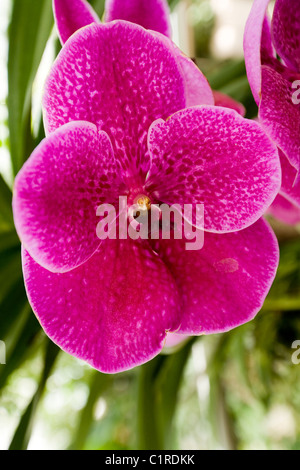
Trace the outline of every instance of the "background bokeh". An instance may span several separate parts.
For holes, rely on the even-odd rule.
[[[0,340],[5,342],[6,364],[0,364],[0,449],[279,449],[300,449],[300,365],[292,361],[292,343],[300,338],[300,232],[298,227],[288,227],[271,220],[280,242],[281,259],[277,277],[261,311],[252,322],[223,334],[189,339],[172,351],[167,350],[149,363],[130,371],[114,375],[102,374],[58,349],[44,334],[28,304],[24,289],[20,258],[20,244],[14,228],[11,209],[11,192],[14,176],[43,136],[40,105],[44,79],[59,49],[59,45],[53,23],[51,0],[1,0],[0,7]],[[185,52],[193,58],[208,78],[212,87],[227,93],[244,104],[249,118],[255,117],[257,113],[245,73],[242,44],[244,26],[252,4],[251,0],[176,0],[170,2],[174,39]],[[103,12],[103,0],[93,0],[92,4],[101,17]]]

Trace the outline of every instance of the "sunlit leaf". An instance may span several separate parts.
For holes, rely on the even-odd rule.
[[[10,141],[11,157],[14,171],[16,174],[30,154],[34,145],[31,133],[31,101],[32,85],[43,53],[53,25],[52,5],[51,0],[13,0],[13,9],[9,32],[8,80],[9,90],[8,100],[9,122]]]
[[[176,409],[179,391],[184,370],[193,345],[197,338],[195,337],[187,342],[181,349],[167,357],[162,369],[157,378],[157,390],[159,407],[158,412],[158,418],[160,423],[160,427],[163,433],[164,446],[165,450],[171,448],[174,436],[173,427],[173,422],[174,414]]]
[[[39,403],[43,394],[47,380],[50,374],[60,349],[48,339],[46,341],[46,348],[43,371],[39,383],[38,388],[22,417],[16,430],[10,445],[9,450],[26,450],[28,446],[37,409]]]
[[[139,449],[167,449],[172,441],[172,430],[173,418],[176,407],[181,380],[188,357],[195,338],[187,343],[178,351],[172,355],[166,356],[161,355],[140,367],[138,390],[138,445]]]
[[[79,417],[79,421],[77,429],[71,448],[74,449],[79,450],[84,448],[84,445],[94,419],[93,415],[94,409],[96,402],[103,392],[109,385],[112,381],[112,376],[103,374],[97,371],[93,375],[90,384],[89,388],[90,390],[88,400],[86,404]]]
[[[163,439],[162,437],[157,414],[157,398],[155,384],[155,379],[159,371],[166,359],[166,356],[157,356],[156,358],[140,367],[139,373],[138,392],[138,424],[137,428],[138,440],[138,448],[143,450],[152,449],[163,450]]]
[[[17,319],[21,315],[28,303],[25,291],[24,282],[20,272],[20,278],[16,282],[11,285],[11,287],[0,303],[0,339],[5,340],[10,331],[10,329],[14,327]]]
[[[31,347],[34,347],[37,336],[41,331],[41,328],[35,316],[32,312],[28,305],[27,309],[24,313],[25,320],[23,323],[23,318],[21,319],[22,327],[19,331],[18,327],[17,330],[18,334],[14,336],[12,345],[9,341],[6,341],[7,345],[7,355],[5,367],[0,369],[0,390],[5,385],[8,378],[13,371],[21,366],[29,355],[31,351]]]
[[[11,202],[12,202],[12,194],[10,190],[4,180],[1,174],[0,175],[0,228],[0,232],[11,230],[14,226],[13,222]]]

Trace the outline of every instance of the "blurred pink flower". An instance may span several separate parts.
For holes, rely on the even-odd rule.
[[[293,99],[296,91],[295,84],[300,84],[300,10],[296,0],[276,0],[271,24],[267,14],[267,8],[270,0],[254,0],[253,6],[246,25],[244,39],[245,62],[249,81],[253,95],[259,108],[259,121],[265,130],[278,146],[282,168],[282,184],[280,193],[270,211],[275,216],[286,223],[295,224],[300,222],[300,180],[299,176],[300,164],[300,102]]]

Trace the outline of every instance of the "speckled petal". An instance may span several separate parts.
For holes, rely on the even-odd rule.
[[[176,280],[182,304],[183,317],[179,332],[191,335],[196,335],[223,332],[231,329],[253,319],[262,306],[268,292],[275,277],[279,256],[278,244],[274,233],[264,220],[262,218],[252,226],[242,231],[228,234],[205,234],[204,247],[198,251],[185,251],[184,240],[161,240],[156,242],[157,250]]]
[[[86,361],[95,368],[108,373],[117,372],[128,369],[147,361],[159,353],[163,346],[167,330],[176,330],[179,326],[177,288],[169,272],[162,261],[150,248],[148,244],[142,245],[129,239],[122,241],[106,239],[103,243],[103,250],[94,254],[86,263],[68,273],[54,274],[44,269],[35,262],[25,250],[23,254],[23,268],[26,287],[30,303],[47,335],[66,352]]]
[[[214,105],[214,99],[212,90],[207,79],[195,63],[180,50],[170,39],[155,31],[150,32],[161,39],[167,47],[169,47],[176,57],[179,68],[180,67],[184,81],[185,87],[186,107],[187,107],[205,104],[210,105]]]
[[[299,2],[296,0],[276,0],[272,20],[272,35],[275,47],[278,54],[285,62],[290,67],[295,71],[300,72],[300,13]]]
[[[233,110],[217,107],[201,106],[183,110],[170,117],[166,122],[159,120],[153,124],[149,131],[148,146],[151,157],[151,167],[146,187],[153,197],[168,204],[204,204],[204,230],[215,232],[227,232],[239,230],[248,226],[258,220],[273,201],[280,188],[281,174],[278,152],[275,146],[268,138],[257,123],[243,118]]]
[[[291,225],[295,225],[300,224],[300,206],[295,204],[284,195],[279,193],[268,210],[268,213],[272,215],[273,217],[286,224]]]
[[[300,104],[294,103],[293,98],[295,90],[292,86],[293,82],[300,79],[300,74],[291,74],[288,70],[284,69],[280,72],[268,66],[262,66],[262,98],[259,113],[260,121],[263,126],[269,135],[285,154],[291,164],[299,171],[300,157]]]
[[[139,26],[124,21],[116,21],[105,25],[92,25],[82,29],[70,38],[61,52],[53,67],[46,84],[44,96],[44,114],[46,130],[51,132],[64,123],[74,120],[85,120],[93,123],[106,132],[111,139],[116,159],[121,162],[125,176],[129,178],[139,173],[145,175],[149,167],[149,158],[147,154],[147,132],[150,125],[154,120],[161,117],[165,118],[176,111],[185,107],[185,90],[183,78],[173,53],[161,40]]]
[[[76,122],[63,126],[41,142],[16,177],[14,189],[13,206],[15,224],[21,240],[33,258],[41,265],[54,272],[63,272],[71,269],[87,260],[95,251],[99,245],[100,241],[96,234],[96,228],[100,219],[96,215],[96,209],[101,203],[117,203],[120,192],[124,188],[119,176],[119,168],[115,161],[108,136],[103,132],[98,132],[95,125],[83,122]]]
[[[271,39],[269,21],[266,15],[268,5],[271,0],[254,0],[250,14],[245,27],[244,38],[244,46],[245,62],[249,83],[255,100],[258,105],[260,101],[261,85],[261,65],[270,57],[275,57]]]
[[[72,0],[71,2],[68,0],[53,0],[53,5],[54,17],[61,43],[64,44],[72,34],[76,32],[77,30],[94,22],[101,23],[97,15],[89,3],[85,0]]]
[[[246,113],[246,110],[242,103],[238,102],[229,96],[225,94],[218,91],[213,91],[213,95],[215,104],[217,106],[228,108],[237,111],[240,115],[244,117]]]
[[[114,20],[125,20],[142,26],[146,29],[157,31],[171,38],[171,28],[169,16],[169,9],[167,0],[105,0],[105,20],[106,22]]]

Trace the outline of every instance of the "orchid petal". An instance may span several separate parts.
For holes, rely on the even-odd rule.
[[[177,55],[179,63],[180,64],[185,82],[186,94],[186,107],[189,107],[199,105],[214,105],[214,100],[213,93],[208,82],[206,78],[194,62],[186,56],[181,53]],[[178,48],[177,50],[181,52]]]
[[[218,234],[206,233],[204,247],[198,251],[190,251],[185,249],[184,240],[162,240],[155,242],[157,251],[172,273],[176,281],[181,300],[181,307],[183,314],[181,326],[177,333],[195,335],[217,333],[229,330],[253,319],[262,306],[276,274],[279,258],[278,244],[274,233],[264,220],[261,219],[245,230],[228,234]]]
[[[295,204],[290,200],[285,197],[284,194],[279,193],[268,210],[268,213],[272,215],[273,217],[286,224],[291,225],[296,225],[300,223],[300,206]]]
[[[139,26],[124,21],[117,21],[104,25],[91,25],[74,34],[62,50],[47,80],[44,97],[45,116],[45,125],[48,133],[70,121],[83,120],[91,122],[108,134],[111,140],[116,158],[122,165],[124,177],[129,179],[140,174],[145,175],[149,168],[149,158],[147,154],[147,132],[150,125],[155,119],[168,116],[176,111],[185,107],[185,94],[184,81],[175,57],[170,48],[165,46],[161,40]]]
[[[77,30],[94,22],[101,23],[96,13],[91,6],[86,0],[72,0],[71,2],[68,0],[53,0],[53,9],[55,21],[60,39],[62,44],[66,42],[72,34],[76,32]]]
[[[188,335],[173,333],[168,333],[166,339],[164,346],[164,349],[167,350],[172,350],[178,346],[183,342],[187,341],[190,336]]]
[[[116,203],[123,184],[118,175],[119,169],[112,152],[112,148],[108,136],[103,132],[98,133],[96,126],[85,122],[67,123],[41,142],[16,177],[14,190],[13,207],[15,224],[21,240],[33,258],[44,267],[54,272],[62,272],[67,271],[83,263],[94,253],[100,243],[95,230],[100,219],[96,215],[96,208],[103,203]]]
[[[280,71],[268,66],[262,66],[262,98],[259,113],[260,122],[269,135],[278,146],[285,154],[291,165],[295,167],[299,172],[300,158],[300,103],[293,102],[293,96],[295,92],[293,88],[293,84],[296,79],[300,79],[300,75],[292,74],[286,69]]]
[[[269,24],[266,14],[268,5],[271,0],[254,0],[250,14],[245,27],[244,38],[244,46],[245,62],[249,83],[255,100],[258,106],[260,101],[261,85],[261,66],[268,56],[275,57],[272,45]]]
[[[279,56],[284,60],[286,64],[296,72],[300,73],[300,13],[299,4],[294,0],[276,0],[272,20],[272,34],[274,45]]]
[[[235,111],[219,107],[200,106],[183,110],[170,117],[166,122],[159,120],[152,125],[149,131],[148,146],[152,161],[145,189],[156,199],[170,205],[179,204],[184,211],[184,204],[204,204],[205,230],[213,232],[227,232],[239,230],[252,224],[261,217],[272,202],[280,188],[281,180],[280,164],[277,149],[265,134],[257,123],[243,118]],[[188,221],[197,225],[198,221],[194,221],[187,217]]]
[[[195,63],[180,50],[170,39],[155,31],[150,32],[161,39],[167,47],[169,47],[176,57],[179,66],[183,75],[185,87],[186,107],[205,104],[210,105],[214,105],[214,99],[212,90],[207,79]]]
[[[23,252],[23,265],[25,284],[30,303],[47,335],[66,352],[86,361],[95,368],[104,372],[113,373],[128,369],[150,360],[161,351],[167,331],[177,329],[179,325],[177,288],[171,275],[161,260],[150,248],[148,243],[142,244],[129,239],[124,241],[114,240],[105,240],[103,250],[98,251],[84,264],[68,273],[60,274],[49,272],[36,263],[24,249]]]
[[[125,20],[142,26],[146,29],[157,31],[170,38],[171,36],[170,14],[168,4],[166,0],[106,0],[105,5],[105,21],[107,22],[115,20]]]
[[[238,102],[229,96],[225,94],[218,91],[213,91],[214,100],[215,102],[215,106],[218,106],[227,108],[232,109],[236,111],[242,116],[244,117],[246,113],[246,110],[242,103]]]
[[[284,154],[280,150],[279,153],[282,171],[282,180],[281,193],[294,204],[300,208],[300,182],[297,176],[297,172],[293,166],[291,166],[288,160]]]

